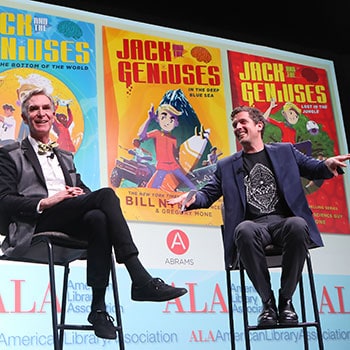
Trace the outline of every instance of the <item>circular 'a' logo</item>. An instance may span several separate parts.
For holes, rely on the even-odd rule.
[[[178,229],[177,229],[170,231],[167,237],[167,245],[170,251],[175,254],[180,255],[186,253],[189,248],[189,239],[187,235],[182,231]]]

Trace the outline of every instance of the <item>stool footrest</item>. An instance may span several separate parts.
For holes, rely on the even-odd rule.
[[[60,330],[77,330],[90,331],[94,330],[92,325],[85,325],[67,324],[60,324],[56,326]],[[120,326],[115,326],[116,330],[120,330],[123,328]]]
[[[318,323],[316,322],[298,322],[300,323],[290,324],[278,324],[273,326],[269,325],[270,326],[264,326],[252,325],[248,326],[248,330],[250,331],[268,329],[275,329],[292,328],[311,327],[318,327]]]

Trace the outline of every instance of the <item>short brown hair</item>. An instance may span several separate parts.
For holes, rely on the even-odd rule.
[[[246,106],[236,106],[231,113],[231,121],[233,121],[236,115],[241,112],[248,112],[249,116],[255,123],[256,125],[259,121],[260,122],[264,125],[263,126],[261,130],[261,136],[262,138],[264,133],[266,122],[266,120],[262,112],[258,109],[254,107]]]

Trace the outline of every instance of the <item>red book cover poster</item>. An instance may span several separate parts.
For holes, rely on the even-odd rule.
[[[313,157],[321,159],[340,154],[335,120],[326,69],[290,62],[239,52],[228,51],[228,56],[232,101],[233,106],[242,105],[249,105],[257,107],[264,112],[267,122],[264,137],[264,142],[289,142],[299,145],[299,149]],[[340,176],[329,180],[311,181],[301,178],[309,204],[320,231],[324,233],[336,233],[349,234],[349,220],[344,181],[344,177]]]

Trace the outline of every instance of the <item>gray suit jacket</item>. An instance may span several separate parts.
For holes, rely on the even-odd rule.
[[[37,206],[40,200],[48,196],[47,188],[40,164],[36,154],[27,137],[21,142],[15,142],[0,148],[0,233],[7,236],[2,245],[2,252],[8,256],[21,256],[29,247],[40,214],[37,211]],[[78,186],[82,188],[87,192],[90,192],[87,186],[81,181],[80,176],[77,172],[73,160],[73,154],[55,147],[54,152],[57,157],[65,177],[66,184],[70,186]]]

